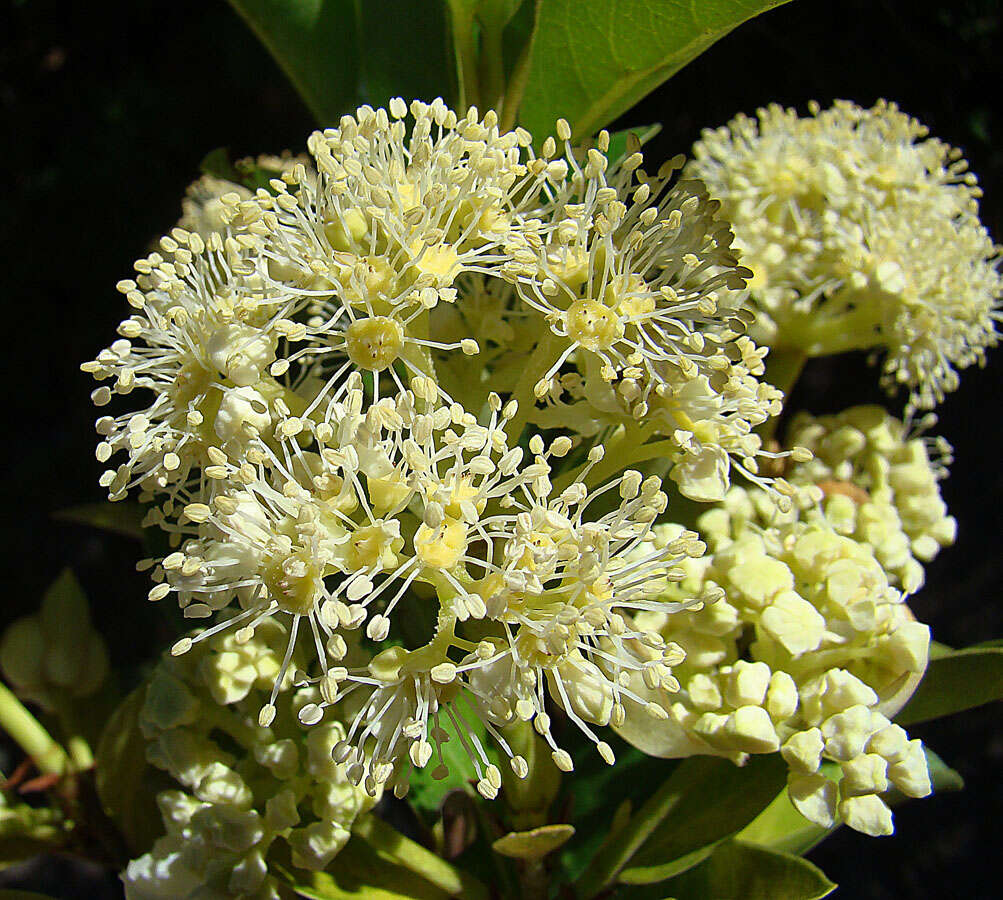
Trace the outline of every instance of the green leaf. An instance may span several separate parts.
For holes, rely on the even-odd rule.
[[[230,158],[229,150],[224,147],[218,147],[207,153],[200,162],[199,168],[202,173],[222,180],[239,183],[240,177]]]
[[[446,794],[455,789],[457,780],[464,780],[474,775],[469,756],[450,717],[442,713],[438,723],[449,737],[442,749],[442,759],[449,772],[449,776],[440,780],[433,779],[431,772],[438,766],[438,759],[435,753],[427,766],[413,771],[410,777],[409,801],[419,809],[431,812],[438,810]],[[468,733],[478,740],[485,749],[491,762],[498,764],[497,751],[492,740],[488,739],[486,728],[480,718],[469,714],[464,717]],[[469,706],[460,700],[466,695],[461,694],[454,700],[453,707],[461,710]],[[470,747],[470,738],[464,735],[464,739]]]
[[[508,857],[521,859],[536,860],[542,858],[565,844],[575,834],[575,828],[567,824],[551,824],[524,831],[511,831],[493,842],[492,847],[495,852]]]
[[[341,115],[357,106],[361,47],[359,40],[355,0],[229,0],[232,5],[276,60],[319,123],[323,125],[335,124]],[[385,5],[366,3],[367,7]]]
[[[648,0],[543,0],[520,117],[538,142],[553,131],[555,119],[561,115],[569,121],[575,138],[584,138],[608,124],[737,25],[787,0],[714,0],[659,2]]]
[[[142,539],[143,533],[142,522],[146,511],[140,504],[127,501],[119,502],[103,502],[80,505],[59,510],[53,513],[53,518],[59,521],[85,525],[135,539]]]
[[[786,779],[786,765],[777,754],[754,757],[743,768],[723,759],[707,757],[693,757],[700,765],[683,766],[673,775],[677,800],[671,812],[630,860],[630,866],[619,875],[622,882],[633,884],[642,884],[661,880],[682,871],[700,861],[702,853],[716,843],[736,833],[762,811],[771,801]]]
[[[165,776],[150,766],[146,759],[146,743],[140,730],[138,719],[145,700],[146,688],[144,684],[131,693],[119,706],[107,722],[100,740],[95,760],[95,779],[97,792],[106,812],[119,828],[130,850],[136,857],[146,852],[164,831],[155,797],[158,790],[168,787]]]
[[[924,677],[910,700],[894,719],[899,723],[905,725],[937,718],[1003,699],[1003,647],[987,646],[958,650],[931,659]]]
[[[354,833],[368,844],[383,860],[403,867],[448,894],[462,896],[471,900],[486,900],[489,892],[477,879],[452,865],[432,852],[406,837],[376,816],[367,816],[356,825]]]
[[[667,894],[688,900],[726,898],[730,900],[818,900],[831,894],[837,887],[817,867],[808,861],[787,853],[779,853],[733,840],[719,845],[707,860],[663,886]]]
[[[697,756],[686,759],[644,804],[621,831],[602,847],[577,883],[582,897],[594,897],[618,878],[628,884],[645,884],[666,879],[701,861],[715,844],[729,837],[746,825],[772,801],[786,781],[786,765],[777,754],[753,757],[744,768],[719,758]]]
[[[407,869],[388,861],[358,835],[353,834],[346,846],[341,850],[327,872],[310,872],[288,869],[273,863],[269,867],[284,880],[298,896],[320,900],[444,900],[455,895],[434,886]]]

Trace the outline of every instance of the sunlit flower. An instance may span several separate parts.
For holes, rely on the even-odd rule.
[[[756,119],[740,115],[725,127],[705,131],[687,173],[704,180],[733,224],[743,264],[754,272],[749,285],[758,313],[755,333],[764,344],[799,348],[812,355],[871,348],[884,349],[884,384],[908,388],[912,405],[929,409],[958,386],[957,370],[984,361],[985,350],[997,344],[998,300],[1003,287],[998,268],[998,251],[978,220],[977,185],[959,151],[927,135],[926,128],[884,100],[867,110],[841,100],[825,111],[813,104],[807,118],[775,105],[759,111]]]
[[[698,527],[714,553],[686,565],[682,582],[664,587],[666,599],[698,595],[713,586],[725,597],[681,613],[644,612],[634,617],[640,628],[659,628],[664,639],[679,643],[686,657],[675,671],[682,689],[665,703],[666,721],[652,723],[629,705],[620,734],[645,751],[660,756],[721,755],[742,763],[747,754],[781,752],[790,767],[789,790],[793,803],[807,818],[827,828],[839,820],[871,835],[891,832],[891,815],[882,796],[893,784],[909,796],[924,796],[931,791],[923,749],[888,719],[905,703],[926,668],[930,629],[914,620],[868,545],[836,533],[826,521],[810,514],[821,493],[816,487],[798,491],[799,510],[782,513],[768,493],[733,488],[723,505],[702,515]],[[819,770],[824,759],[835,763],[844,774],[838,785]],[[658,526],[655,541],[670,539],[677,526]]]

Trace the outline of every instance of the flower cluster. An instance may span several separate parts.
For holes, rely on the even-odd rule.
[[[132,408],[99,418],[98,460],[120,460],[100,478],[114,501],[134,490],[150,505],[147,522],[168,532],[171,553],[141,564],[152,571],[154,602],[174,594],[188,618],[230,615],[172,648],[177,656],[225,631],[244,647],[276,616],[289,623],[287,644],[259,710],[258,727],[268,729],[285,714],[278,695],[289,684],[311,685],[317,700],[297,706],[299,721],[315,725],[332,705],[345,709],[346,734],[332,748],[349,781],[375,796],[385,784],[403,795],[413,767],[443,775],[444,722],[460,735],[483,796],[497,795],[502,776],[477,734],[489,736],[521,777],[528,766],[503,736],[509,723],[532,721],[561,769],[571,770],[571,756],[552,734],[548,702],[556,704],[611,764],[614,753],[594,727],[622,722],[626,703],[643,703],[633,683],[667,694],[679,687],[671,670],[683,658],[679,646],[633,624],[635,613],[677,611],[702,597],[665,601],[656,586],[705,549],[692,531],[654,545],[651,528],[668,504],[660,479],[629,468],[631,458],[665,457],[682,493],[701,500],[724,496],[733,468],[771,490],[758,461],[770,457],[752,429],[780,410],[780,393],[761,382],[763,353],[744,335],[731,301],[748,275],[730,251],[730,232],[699,185],[671,182],[679,159],[649,177],[637,151],[611,163],[605,133],[587,154],[573,149],[566,122],[536,156],[526,131],[500,132],[495,113],[457,115],[440,103],[392,101],[388,110],[364,108],[309,140],[310,161],[289,160],[256,192],[211,186],[209,226],[176,227],[119,287],[135,312],[119,326],[120,339],[83,367],[102,383],[92,395],[101,407],[128,395]],[[570,407],[567,422],[550,419]]]
[[[889,719],[910,696],[928,664],[929,627],[916,622],[868,544],[836,532],[815,506],[822,496],[818,487],[798,487],[796,512],[783,513],[765,492],[734,487],[721,505],[700,516],[699,529],[713,553],[687,564],[688,574],[681,583],[664,586],[668,597],[720,590],[725,598],[671,617],[649,612],[637,616],[639,628],[658,627],[665,638],[679,644],[687,656],[675,671],[683,689],[666,703],[667,722],[641,726],[629,718],[621,734],[648,752],[663,756],[724,755],[740,763],[746,754],[780,752],[790,766],[789,793],[796,807],[810,820],[828,827],[838,820],[871,835],[891,832],[891,814],[881,795],[893,785],[909,796],[923,796],[931,791],[922,747]],[[824,759],[835,763],[843,773],[838,786],[820,770]],[[672,538],[678,526],[656,526],[655,542]]]
[[[279,886],[268,870],[266,855],[277,840],[285,844],[295,868],[322,870],[346,843],[354,820],[372,806],[372,798],[349,782],[342,766],[332,761],[332,749],[344,735],[344,727],[331,716],[305,732],[294,713],[320,698],[316,687],[301,687],[293,693],[290,709],[282,711],[267,728],[256,722],[262,694],[267,696],[282,665],[287,634],[280,622],[263,621],[252,638],[240,644],[232,634],[216,636],[182,659],[166,657],[156,668],[148,684],[140,718],[150,762],[166,771],[180,786],[157,795],[166,832],[148,853],[131,862],[123,877],[129,898],[228,896],[279,898]]]
[[[984,361],[986,349],[998,343],[999,297],[1002,291],[998,252],[978,218],[979,189],[959,151],[927,135],[926,128],[884,100],[867,110],[841,100],[825,111],[813,103],[807,118],[775,105],[759,111],[755,119],[740,114],[725,127],[704,131],[687,173],[704,180],[732,222],[743,263],[755,273],[749,285],[757,312],[757,336],[771,346],[795,347],[811,355],[870,348],[884,350],[884,382],[888,388],[906,386],[913,406],[931,408],[958,385],[957,370]]]
[[[923,564],[932,560],[942,548],[954,543],[957,525],[940,495],[939,482],[947,476],[952,450],[944,438],[922,437],[920,429],[912,430],[878,406],[857,406],[834,416],[814,417],[804,412],[795,416],[788,431],[788,442],[806,447],[815,454],[809,462],[791,465],[785,474],[793,484],[815,484],[824,492],[821,504],[825,518],[837,532],[869,545],[892,583],[913,594],[923,583]]]

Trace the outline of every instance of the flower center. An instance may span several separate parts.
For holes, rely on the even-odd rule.
[[[607,349],[624,335],[623,327],[616,313],[595,300],[583,300],[577,301],[570,306],[566,314],[566,324],[569,337],[586,349],[593,351]]]
[[[346,348],[350,361],[361,368],[376,372],[388,368],[399,357],[404,345],[404,333],[400,324],[388,317],[379,316],[357,320],[346,329]]]

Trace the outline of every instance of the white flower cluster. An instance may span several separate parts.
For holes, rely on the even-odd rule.
[[[114,501],[135,488],[151,506],[147,521],[169,532],[173,552],[142,564],[152,569],[151,601],[175,594],[188,617],[205,618],[236,603],[241,611],[173,648],[176,655],[230,628],[241,645],[276,614],[290,618],[288,645],[259,716],[263,729],[276,720],[278,692],[286,683],[311,683],[319,697],[297,711],[306,725],[321,721],[328,706],[348,701],[347,732],[334,751],[351,781],[375,795],[385,783],[403,794],[411,767],[442,766],[443,720],[461,735],[483,796],[494,797],[502,777],[464,717],[478,719],[521,777],[527,762],[511,752],[501,730],[510,722],[531,720],[565,771],[573,764],[551,732],[547,693],[611,763],[613,751],[592,727],[623,721],[625,701],[640,701],[630,682],[670,693],[680,648],[630,623],[636,611],[680,609],[688,600],[665,602],[652,586],[705,547],[690,531],[653,546],[651,525],[667,506],[659,478],[634,471],[623,451],[603,457],[608,439],[634,448],[640,458],[667,457],[682,492],[701,500],[724,496],[733,465],[759,484],[761,445],[752,428],[780,410],[780,393],[758,381],[763,359],[721,298],[740,290],[745,274],[728,248],[730,236],[711,201],[693,184],[671,185],[676,160],[653,177],[642,172],[638,152],[610,166],[605,133],[597,148],[576,156],[566,122],[557,124],[565,155],[550,138],[537,157],[524,130],[500,133],[495,113],[456,115],[442,104],[396,101],[386,110],[363,109],[309,140],[310,166],[295,161],[257,192],[226,191],[213,206],[217,230],[175,228],[119,287],[134,310],[112,345],[83,367],[103,383],[92,394],[99,407],[128,394],[134,408],[98,419],[98,460],[121,459],[100,478]],[[568,395],[594,412],[547,424]]]
[[[353,822],[372,806],[372,798],[348,780],[343,767],[332,760],[332,749],[344,735],[344,727],[332,717],[305,732],[294,713],[320,698],[315,686],[296,689],[290,709],[282,711],[267,728],[256,722],[262,694],[267,696],[280,670],[287,637],[283,625],[271,620],[261,623],[252,639],[240,644],[232,634],[217,636],[183,659],[164,658],[150,678],[140,718],[150,762],[168,772],[182,787],[157,795],[166,833],[147,854],[129,863],[123,878],[130,899],[217,897],[277,898],[283,895],[267,864],[268,851],[277,840],[286,844],[293,866],[309,870],[322,870],[347,842]]]
[[[859,406],[833,416],[814,417],[804,412],[795,416],[788,431],[788,442],[806,447],[815,454],[812,460],[790,466],[785,475],[794,484],[816,484],[822,491],[821,507],[825,517],[836,531],[869,545],[892,582],[911,595],[923,585],[923,566],[955,540],[957,524],[940,495],[939,481],[946,477],[952,449],[943,438],[923,437],[878,406]]]
[[[641,724],[629,716],[621,734],[642,749],[660,756],[723,755],[741,763],[746,754],[780,752],[790,767],[789,792],[796,807],[810,820],[826,827],[840,821],[871,835],[891,832],[891,814],[881,795],[893,786],[909,796],[923,796],[931,792],[923,748],[889,719],[909,697],[927,667],[929,628],[915,621],[868,545],[837,533],[820,515],[783,514],[765,492],[733,488],[723,504],[700,517],[699,528],[714,553],[686,564],[689,572],[681,583],[665,586],[668,598],[720,591],[726,597],[674,616],[646,612],[635,617],[639,628],[655,628],[685,651],[685,662],[675,670],[683,689],[663,704],[669,719],[663,723]],[[816,487],[798,488],[799,506],[806,509],[821,496]],[[820,771],[824,759],[834,762],[843,773],[838,785]],[[655,528],[655,542],[671,539],[679,526],[663,525]]]
[[[732,222],[743,262],[755,273],[749,285],[757,310],[757,337],[771,346],[795,347],[811,355],[871,348],[884,349],[884,382],[890,389],[903,384],[910,392],[911,405],[932,408],[959,385],[957,370],[984,361],[986,349],[997,344],[1003,281],[997,269],[999,253],[979,221],[977,199],[981,195],[958,150],[927,136],[927,128],[883,100],[868,110],[842,100],[825,110],[812,103],[809,117],[775,105],[759,110],[755,119],[740,114],[725,127],[703,132],[687,174],[703,179]]]

